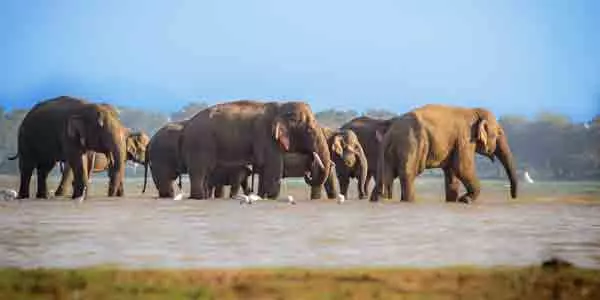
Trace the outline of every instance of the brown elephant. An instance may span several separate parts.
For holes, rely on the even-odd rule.
[[[174,198],[174,192],[173,183],[179,176],[179,181],[178,186],[180,190],[182,189],[181,180],[181,175],[188,173],[181,158],[179,147],[179,142],[182,132],[187,120],[183,121],[168,123],[157,131],[148,143],[146,159],[144,163],[145,168],[144,177],[144,181],[142,193],[146,190],[148,170],[150,168],[153,181],[158,191],[160,198]]]
[[[356,178],[358,195],[359,199],[364,199],[366,195],[365,183],[367,178],[369,164],[360,142],[356,134],[351,129],[342,129],[328,134],[328,143],[331,148],[331,154],[335,167],[340,187],[340,193],[348,199],[348,192],[349,182],[351,178]]]
[[[287,152],[298,152],[311,155],[324,171],[312,179],[312,185],[321,185],[327,179],[331,165],[330,155],[326,140],[318,126],[314,115],[309,105],[303,102],[264,102],[242,100],[214,105],[201,111],[191,118],[183,130],[181,144],[182,157],[190,176],[191,189],[190,198],[204,199],[208,197],[208,179],[213,170],[225,166],[242,166],[251,164],[259,176],[258,195],[264,198],[276,198],[279,193],[283,164],[283,154]]]
[[[381,193],[381,184],[391,185],[395,177],[399,177],[401,186],[401,201],[415,201],[414,179],[426,169],[441,168],[444,172],[446,196],[446,201],[451,202],[459,201],[469,203],[477,199],[480,192],[480,184],[476,174],[474,154],[478,153],[492,159],[498,158],[504,167],[511,185],[511,198],[517,198],[517,180],[515,163],[504,131],[490,111],[482,108],[466,108],[443,105],[425,105],[401,116],[392,119],[390,127],[384,135],[380,151],[376,184],[371,194],[370,201],[377,201]],[[466,193],[458,198],[460,182],[466,187]]]
[[[74,186],[72,198],[78,198],[84,195],[87,185],[87,166],[84,162],[88,150],[102,153],[113,158],[114,162],[109,169],[110,181],[109,185],[108,196],[123,196],[122,182],[124,177],[126,152],[124,127],[116,116],[114,109],[108,105],[91,103],[87,101],[67,96],[62,96],[40,102],[33,107],[27,114],[19,127],[18,140],[18,153],[10,159],[19,158],[20,181],[19,198],[28,198],[30,181],[34,169],[37,169],[37,198],[48,198],[47,176],[58,161],[65,161],[72,167],[74,174]]]
[[[380,146],[382,139],[390,124],[390,119],[385,120],[372,118],[367,116],[360,116],[351,120],[340,127],[341,130],[351,130],[355,133],[367,159],[367,174],[364,180],[363,192],[368,191],[369,183],[372,177],[374,177],[377,172],[377,166]],[[385,187],[386,196],[391,197],[391,186],[389,187]]]
[[[126,150],[127,160],[144,165],[146,149],[149,139],[148,135],[142,132],[132,132],[127,133],[126,142]],[[101,153],[90,152],[86,153],[86,167],[88,171],[88,174],[101,172],[109,170],[110,164],[113,162],[107,156]],[[62,169],[62,173],[60,183],[55,192],[55,196],[62,196],[67,192],[73,180],[73,173],[68,163],[65,163]]]

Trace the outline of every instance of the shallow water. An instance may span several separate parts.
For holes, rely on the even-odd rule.
[[[413,203],[409,204],[390,201],[375,204],[360,200],[349,200],[340,205],[328,200],[305,201],[298,196],[297,206],[275,201],[260,201],[250,205],[241,205],[235,200],[188,200],[178,201],[136,198],[112,199],[96,197],[82,203],[62,200],[35,200],[6,202],[0,203],[0,266],[37,267],[74,267],[111,264],[129,267],[171,267],[175,268],[273,266],[406,266],[429,267],[464,264],[485,266],[536,264],[551,256],[558,256],[580,266],[600,268],[600,205],[587,203],[497,201],[482,201],[474,205],[448,204],[438,201]]]

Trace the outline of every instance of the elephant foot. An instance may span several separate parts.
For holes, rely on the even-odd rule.
[[[37,193],[36,196],[37,199],[48,199],[49,197],[47,192],[45,193]]]
[[[359,194],[358,199],[361,200],[365,199],[366,197],[367,196],[363,194]],[[346,196],[348,195],[343,195],[347,198]]]

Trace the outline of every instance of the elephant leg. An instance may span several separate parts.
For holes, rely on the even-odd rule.
[[[224,185],[217,185],[215,186],[214,187],[214,198],[219,198],[219,199],[224,197]]]
[[[124,195],[124,181],[123,179],[117,189],[116,194],[117,197],[123,197]]]
[[[159,198],[173,198],[174,196],[173,181],[169,180],[164,180],[166,181],[159,181],[161,182],[157,185],[159,196]]]
[[[401,176],[400,175],[401,195],[401,201],[413,202],[415,199],[415,189],[414,184],[415,176],[411,174],[405,174]],[[390,185],[391,187],[392,185],[393,181]]]
[[[190,199],[198,199],[203,200],[209,198],[207,178],[210,173],[206,170],[199,168],[190,172],[189,178],[190,176]]]
[[[393,169],[393,168],[389,166],[385,166],[384,169],[383,176],[383,180],[381,184],[380,182],[380,187],[383,198],[390,199],[393,197],[392,190],[395,178],[396,178],[396,174]]]
[[[391,199],[393,198],[393,192],[394,180],[394,176],[391,176],[389,180],[389,183],[386,183],[383,188],[383,194],[384,198]]]
[[[54,165],[54,163],[42,163],[44,164],[39,164],[37,167],[37,189],[36,198],[45,199],[49,198],[48,197],[47,178]]]
[[[283,171],[283,158],[280,154],[278,157],[274,157],[266,164],[260,168],[259,192],[259,196],[263,198],[277,199],[279,197]]]
[[[350,179],[349,176],[345,175],[344,175],[339,178],[340,193],[346,198],[348,198],[348,191]]]
[[[311,186],[310,197],[311,200],[318,199],[320,199],[322,195],[322,186]]]
[[[84,196],[84,193],[88,194],[86,190],[88,182],[87,171],[87,167],[82,158],[78,158],[69,162],[70,163],[74,174],[73,187],[72,199],[76,199],[80,197]]]
[[[70,187],[71,187],[73,180],[73,173],[70,167],[71,166],[66,165],[62,174],[60,182],[55,192],[55,196],[63,196],[70,191]]]
[[[450,168],[444,168],[445,191],[446,202],[455,202],[458,200],[458,196],[460,187],[460,182],[456,176],[455,177],[454,171]]]
[[[359,175],[357,179],[357,184],[358,198],[361,199],[365,199],[366,195],[365,182],[363,178],[363,176]],[[347,196],[347,190],[344,194],[344,196]],[[340,189],[341,187],[341,181],[340,183]]]
[[[369,190],[369,184],[372,178],[373,178],[375,182],[375,180],[373,175],[370,171],[365,178],[365,179],[364,183],[363,188],[365,192]]]
[[[30,184],[31,178],[33,173],[34,167],[24,161],[25,160],[21,158],[19,159],[20,179],[20,185],[19,190],[18,199],[24,199],[29,198]]]
[[[459,159],[455,165],[458,165],[456,177],[462,182],[466,189],[466,193],[459,198],[459,202],[470,203],[474,201],[479,197],[480,191],[480,184],[479,180],[476,175],[476,172],[474,160],[474,155],[472,152],[470,155],[466,155]]]
[[[239,193],[241,187],[239,183],[235,183],[230,185],[230,198],[231,198]]]
[[[152,172],[152,178],[154,182],[159,194],[159,198],[173,198],[174,196],[174,190],[173,186],[174,180],[169,177],[171,176],[165,176],[162,174],[160,174],[159,170],[157,170]]]

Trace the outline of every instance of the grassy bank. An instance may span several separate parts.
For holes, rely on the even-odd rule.
[[[34,270],[0,269],[0,298],[5,299],[600,299],[600,270],[590,270],[571,267],[554,267],[503,268],[484,269],[474,268],[410,269],[322,269],[318,270],[298,269],[191,270],[125,270],[98,268],[68,270],[60,269],[38,269]]]

